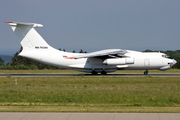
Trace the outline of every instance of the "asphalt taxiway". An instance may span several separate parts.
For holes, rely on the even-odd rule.
[[[27,112],[23,113],[19,112],[4,112],[0,113],[0,120],[180,120],[180,114],[178,113],[31,113]]]
[[[135,77],[133,76],[140,77],[148,76],[157,77],[180,77],[180,73],[154,73],[146,75],[142,74],[131,73],[127,73],[113,74],[102,75],[100,74],[96,75],[86,74],[71,74],[67,73],[69,74],[59,73],[55,73],[57,74],[0,74],[0,77],[4,77],[8,76],[15,77],[59,77],[68,76],[66,77],[70,76],[68,77],[73,76],[118,76],[131,77]]]

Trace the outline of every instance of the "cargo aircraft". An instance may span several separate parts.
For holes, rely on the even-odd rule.
[[[19,54],[20,56],[28,58],[42,63],[61,68],[68,68],[73,69],[84,72],[91,73],[94,75],[100,73],[103,75],[105,75],[110,72],[113,72],[119,70],[145,70],[144,75],[148,75],[148,70],[152,69],[165,70],[169,69],[178,62],[164,53],[156,52],[142,52],[120,49],[109,49],[88,53],[76,53],[64,52],[56,49],[50,46],[38,33],[34,28],[43,27],[43,25],[34,23],[23,23],[19,22],[5,21],[5,23],[8,23],[17,36],[20,41],[21,45],[23,49]]]

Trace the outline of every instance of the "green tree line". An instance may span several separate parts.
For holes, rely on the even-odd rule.
[[[18,56],[18,55],[21,51],[22,47],[20,50],[20,51],[15,53],[12,59],[12,62],[10,63],[6,63],[8,64],[4,65],[4,61],[1,57],[0,60],[0,69],[3,70],[28,70],[41,69],[39,70],[44,69],[58,69],[57,67],[53,67],[53,66],[46,65],[42,63],[37,62],[24,57]],[[169,51],[160,51],[161,52],[166,54],[173,58],[177,61],[177,64],[173,66],[173,68],[180,69],[180,50],[173,51],[167,50]],[[159,52],[159,51],[155,51],[149,50],[148,49],[142,52]],[[82,50],[82,49],[78,52],[81,53],[86,53],[88,52]],[[74,49],[72,52],[75,53],[76,53]],[[65,51],[65,49],[62,50]],[[59,50],[61,50],[60,48]]]

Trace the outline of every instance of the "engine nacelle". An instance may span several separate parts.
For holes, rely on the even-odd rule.
[[[108,65],[121,65],[130,64],[134,64],[134,58],[109,58],[111,59],[107,59],[103,61],[103,64]]]

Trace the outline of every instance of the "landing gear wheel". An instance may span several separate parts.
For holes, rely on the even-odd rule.
[[[146,70],[145,72],[144,70],[144,75],[148,75],[148,70]]]
[[[107,75],[107,72],[106,71],[102,71],[101,74],[102,75]]]
[[[92,73],[92,75],[97,75],[98,73],[97,72],[93,70]]]

